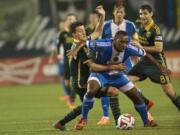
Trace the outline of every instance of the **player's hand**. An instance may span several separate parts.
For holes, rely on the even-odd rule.
[[[102,5],[100,5],[96,7],[96,9],[98,12],[100,14],[104,16],[105,14],[105,10],[104,10]]]
[[[127,70],[127,68],[123,63],[119,63],[121,64],[111,65],[110,64],[111,68],[109,69],[122,71]]]
[[[161,73],[162,73],[169,76],[170,77],[172,77],[173,73],[171,70],[166,67],[161,66],[160,69]]]
[[[63,55],[59,54],[58,56],[57,54],[57,59],[59,60],[63,60]]]
[[[141,49],[143,49],[142,45],[137,41],[133,40],[130,42],[130,44],[135,46]]]

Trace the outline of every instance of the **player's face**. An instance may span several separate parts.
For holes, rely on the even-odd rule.
[[[76,27],[76,31],[77,32],[73,33],[74,38],[78,39],[78,40],[82,41],[86,40],[86,34],[85,27],[83,25],[81,26]]]
[[[114,40],[114,44],[116,48],[119,52],[123,52],[124,51],[128,44],[128,36],[122,36],[117,39],[116,40],[115,42]]]
[[[90,24],[93,24],[91,25],[96,26],[98,23],[98,19],[99,21],[98,15],[94,14],[90,14],[89,19]]]
[[[69,26],[73,23],[77,21],[76,17],[74,16],[67,16],[66,22],[68,26]]]
[[[139,16],[142,24],[145,25],[146,25],[151,21],[153,13],[148,11],[148,10],[145,9],[145,10],[140,9],[139,12]]]
[[[113,15],[114,15],[115,20],[120,21],[122,21],[123,20],[125,16],[125,12],[124,8],[116,8],[114,11]]]

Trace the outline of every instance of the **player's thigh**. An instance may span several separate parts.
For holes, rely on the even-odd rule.
[[[171,82],[169,76],[166,75],[161,73],[157,67],[153,66],[150,66],[146,68],[146,74],[150,79],[151,81],[156,83],[164,85],[165,84],[167,84]]]
[[[65,61],[64,62],[64,79],[66,80],[70,80],[70,72],[69,61],[67,60]]]
[[[78,95],[82,103],[85,93],[87,92],[87,88],[79,88],[78,84],[76,83],[72,83],[72,87]]]
[[[134,82],[137,81],[141,81],[146,79],[147,78],[145,74],[145,64],[144,66],[143,62],[139,61],[141,62],[139,62],[134,66],[132,68],[128,73],[127,75],[128,75],[130,80]]]

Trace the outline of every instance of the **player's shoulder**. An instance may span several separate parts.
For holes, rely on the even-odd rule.
[[[158,34],[162,33],[161,32],[160,27],[159,28],[158,24],[154,23],[152,26],[153,30]]]
[[[111,20],[106,20],[104,23],[104,25],[107,25],[112,23],[113,22],[112,18]]]
[[[134,22],[133,22],[129,20],[125,20],[127,19],[123,20],[125,21],[125,23],[131,26],[135,27],[135,26]]]

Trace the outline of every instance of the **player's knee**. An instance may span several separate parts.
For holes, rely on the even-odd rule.
[[[100,87],[98,83],[96,82],[98,81],[92,80],[88,82],[88,88],[87,95],[91,98],[93,98],[95,96],[97,92]]]
[[[110,96],[114,96],[118,95],[119,91],[119,90],[113,87],[109,87],[108,90],[107,95]]]

